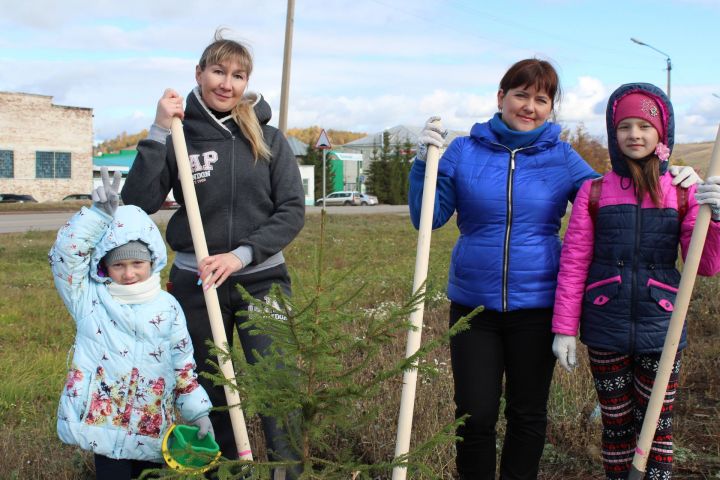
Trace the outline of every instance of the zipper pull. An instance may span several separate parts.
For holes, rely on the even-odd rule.
[[[514,171],[515,167],[515,154],[516,150],[512,150],[514,151],[511,151],[511,170]]]

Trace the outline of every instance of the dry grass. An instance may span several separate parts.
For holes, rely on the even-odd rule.
[[[0,478],[67,480],[93,478],[88,454],[60,443],[55,434],[55,410],[65,371],[66,354],[75,330],[53,287],[45,256],[54,238],[54,231],[0,235],[0,279]],[[718,279],[698,279],[688,318],[691,344],[684,357],[676,417],[676,479],[720,479],[720,342]],[[406,216],[391,215],[349,216],[330,216],[327,228],[330,240],[325,251],[330,277],[350,280],[351,286],[364,281],[367,285],[358,301],[358,308],[380,308],[384,303],[404,301],[411,288],[417,237]],[[557,368],[551,394],[548,436],[539,479],[547,480],[602,479],[599,457],[599,424],[589,417],[595,406],[595,396],[583,348],[579,348],[581,366],[572,376]],[[452,383],[447,348],[441,348],[428,360],[437,364],[440,375],[419,379],[412,441],[419,441],[453,420]],[[433,338],[447,328],[447,301],[443,296],[451,248],[458,231],[450,224],[434,233],[429,276],[429,299],[424,320],[423,340]],[[401,382],[400,378],[387,386],[380,415],[362,438],[344,439],[367,459],[386,459],[393,455]],[[295,296],[303,295],[303,288],[311,283],[320,216],[309,216],[301,236],[285,251],[294,279]],[[427,458],[441,478],[452,478],[454,467],[453,445],[439,447]],[[254,450],[260,457],[265,453],[258,421],[250,420],[249,428]],[[405,339],[400,337],[386,356],[395,358],[404,354]],[[502,420],[498,432],[503,435]]]

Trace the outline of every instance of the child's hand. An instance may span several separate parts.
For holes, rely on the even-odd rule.
[[[114,172],[112,184],[111,184],[107,167],[101,167],[101,173],[102,185],[96,188],[92,193],[91,197],[95,206],[109,215],[113,216],[119,204],[119,190],[121,178],[121,174],[118,170]]]
[[[695,196],[696,200],[699,204],[706,204],[711,207],[712,217],[713,221],[720,221],[720,176],[713,176],[706,179],[706,181],[702,184],[698,185]]]
[[[552,345],[552,349],[560,364],[563,368],[572,373],[576,365],[576,340],[574,336],[560,334],[556,334]]]
[[[206,415],[201,417],[190,423],[199,428],[197,436],[199,439],[203,439],[209,432],[214,440],[215,437],[213,427],[209,417]]]

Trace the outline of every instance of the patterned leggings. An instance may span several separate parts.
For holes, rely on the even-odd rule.
[[[588,348],[592,374],[601,407],[603,429],[602,440],[602,457],[607,480],[625,480],[630,470],[635,450],[637,438],[639,436],[660,359],[660,353],[655,353],[628,355]],[[648,458],[645,477],[649,480],[669,480],[672,475],[673,450],[672,445],[672,419],[673,403],[677,387],[681,353],[679,352],[675,359],[660,416],[657,429]]]

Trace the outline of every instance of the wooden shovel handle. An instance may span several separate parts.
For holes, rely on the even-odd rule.
[[[678,348],[689,303],[697,273],[711,217],[710,207],[706,205],[700,205],[693,230],[687,256],[683,268],[678,291],[659,364],[658,369],[635,452],[628,480],[640,480],[644,478],[647,461],[655,434],[668,383]],[[720,172],[720,127],[719,127],[706,177],[717,176]]]

